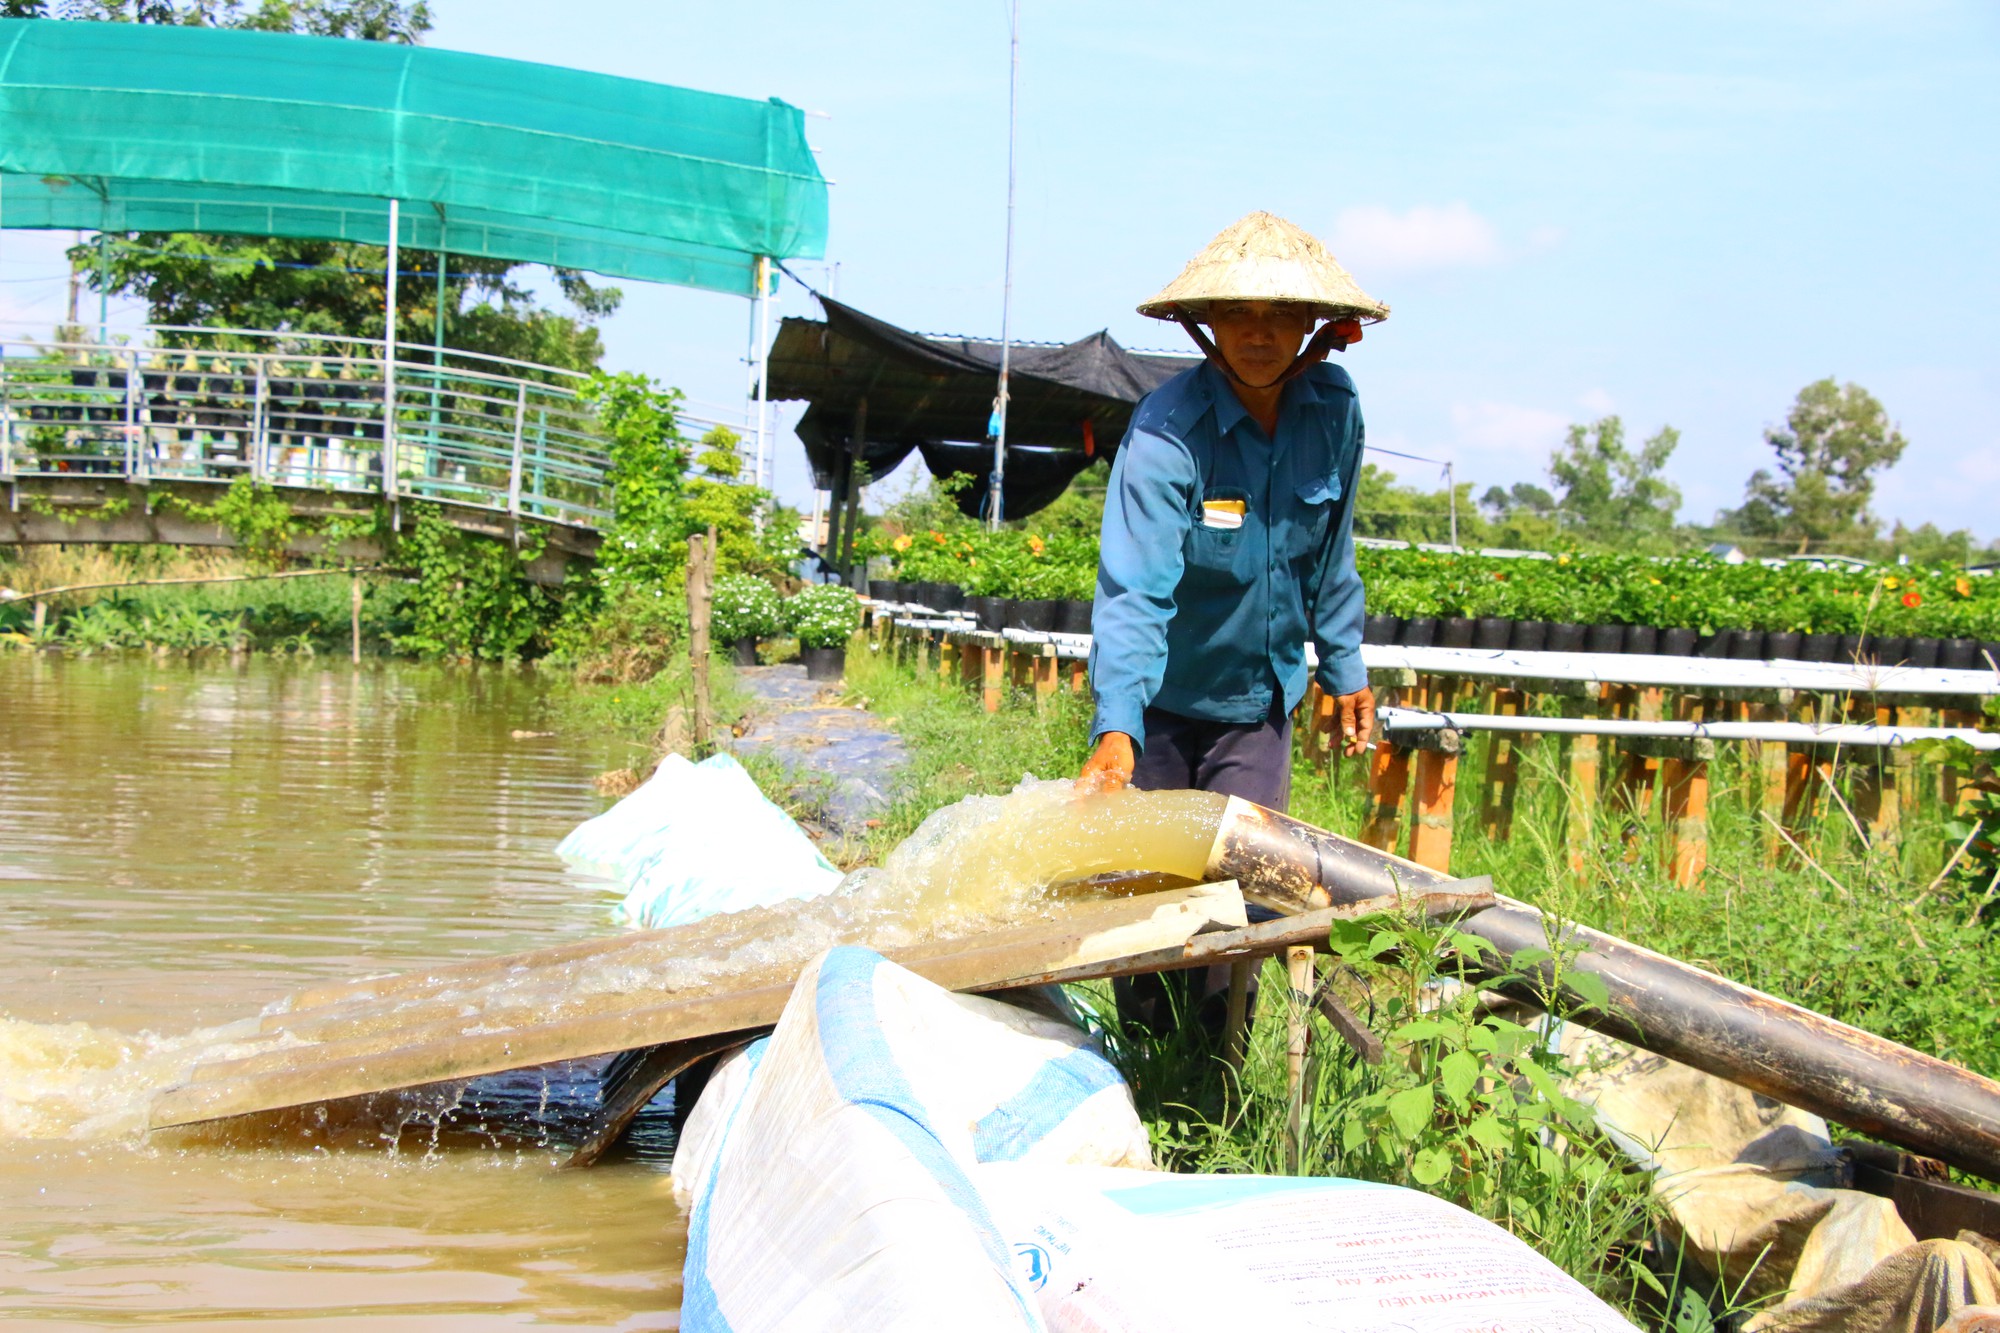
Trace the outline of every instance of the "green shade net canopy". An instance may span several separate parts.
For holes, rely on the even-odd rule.
[[[827,189],[806,142],[799,108],[527,62],[375,42],[177,26],[0,19],[0,227],[221,233],[388,243],[388,200],[400,200],[400,245],[753,295],[758,258],[822,257],[827,233]]]

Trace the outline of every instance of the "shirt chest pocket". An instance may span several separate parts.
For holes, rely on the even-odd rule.
[[[1343,492],[1343,481],[1337,470],[1310,477],[1296,486],[1294,493],[1297,501],[1287,535],[1286,554],[1295,559],[1316,551],[1328,538],[1332,513]]]
[[[1243,573],[1236,568],[1245,558],[1248,493],[1240,488],[1211,487],[1206,490],[1184,544],[1185,579],[1191,583],[1210,586],[1243,582]]]

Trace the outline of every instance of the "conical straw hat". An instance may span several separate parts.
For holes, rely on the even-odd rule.
[[[1136,309],[1143,315],[1169,320],[1184,315],[1200,320],[1211,302],[1231,300],[1256,300],[1310,304],[1319,316],[1377,322],[1388,316],[1390,307],[1367,295],[1318,240],[1297,226],[1266,211],[1251,213],[1216,236],[1165,289]]]

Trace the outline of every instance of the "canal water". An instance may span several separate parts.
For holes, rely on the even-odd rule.
[[[551,1152],[508,1148],[315,1153],[279,1146],[172,1149],[139,1135],[146,1097],[198,1031],[236,1019],[310,983],[547,945],[611,931],[607,886],[566,871],[550,850],[566,831],[601,808],[588,781],[606,760],[542,731],[543,686],[532,674],[253,661],[247,664],[80,660],[0,653],[0,1218],[0,1326],[171,1323],[186,1327],[481,1329],[531,1323],[544,1328],[675,1328],[684,1237],[660,1151],[635,1150],[585,1171],[558,1172]]]

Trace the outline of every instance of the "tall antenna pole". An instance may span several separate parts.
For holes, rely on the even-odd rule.
[[[1010,326],[1016,171],[1019,0],[1011,0],[1009,16],[1010,39],[1008,167],[1004,262],[1001,358],[998,387],[993,413],[994,461],[990,481],[988,512],[990,529],[998,530],[1004,518],[1003,492],[1011,351]]]

